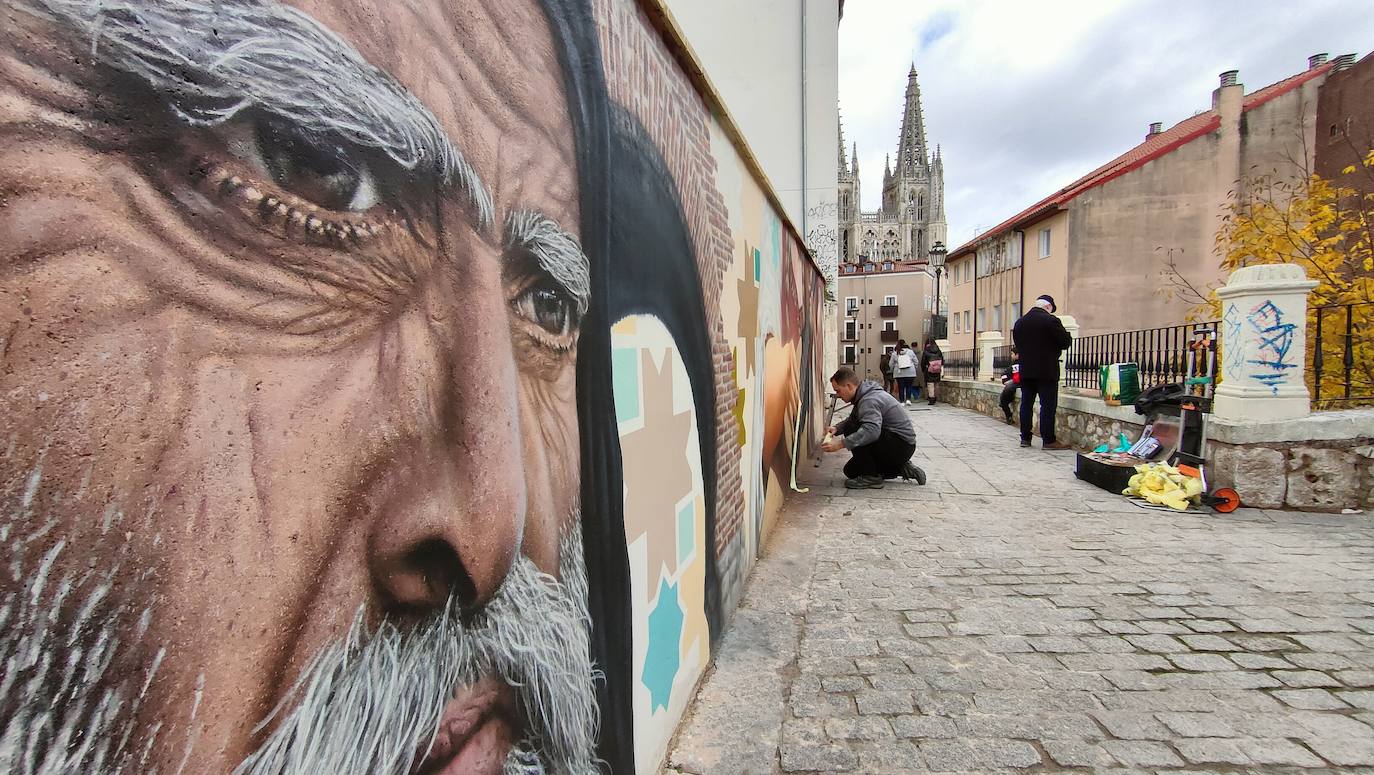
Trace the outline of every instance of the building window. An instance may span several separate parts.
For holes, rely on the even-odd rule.
[[[961,333],[961,321],[960,316],[957,312],[953,317],[953,333]]]
[[[852,365],[857,363],[856,353],[857,349],[855,345],[844,345],[843,360],[846,365]]]
[[[846,319],[844,323],[844,338],[847,340],[857,340],[857,322],[852,319]]]
[[[1013,323],[1021,317],[1021,302],[1011,302],[1011,320]]]
[[[883,348],[883,354],[887,354],[890,355],[895,349],[895,345],[885,345]]]
[[[896,331],[896,320],[885,320],[883,323],[883,331]]]
[[[886,306],[897,306],[897,295],[885,295],[883,304]]]
[[[931,311],[931,298],[930,294],[923,294],[923,310],[927,311]]]
[[[858,309],[858,297],[846,297],[845,302],[845,310],[847,316],[856,316]]]
[[[993,306],[993,330],[1000,330],[1002,327],[1002,308],[1001,304]]]
[[[864,270],[867,274],[873,272],[875,268],[874,264],[869,263],[864,265]]]
[[[930,318],[925,318],[923,321],[923,329],[924,333],[929,334],[930,330],[931,322]]]
[[[980,330],[987,330],[986,323],[986,308],[978,308],[976,317],[977,327]]]
[[[1039,258],[1045,258],[1050,256],[1051,246],[1051,228],[1044,228],[1039,231]]]

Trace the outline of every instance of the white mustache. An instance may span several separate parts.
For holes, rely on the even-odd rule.
[[[265,743],[235,770],[235,775],[276,775],[393,773],[407,775],[433,744],[444,707],[458,687],[470,686],[484,676],[499,677],[515,690],[527,737],[515,746],[506,763],[507,772],[587,773],[598,771],[594,751],[599,716],[593,687],[597,676],[589,654],[590,621],[585,598],[585,574],[579,529],[572,529],[561,544],[561,582],[541,572],[522,555],[490,604],[466,625],[454,605],[428,622],[403,631],[388,621],[366,634],[361,611],[346,637],[323,648],[260,729],[282,718]]]

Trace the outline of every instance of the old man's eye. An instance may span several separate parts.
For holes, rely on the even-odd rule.
[[[365,159],[355,150],[333,138],[307,132],[293,125],[267,117],[260,117],[256,122],[253,140],[258,162],[281,188],[321,207],[336,211],[364,211],[376,205],[380,199],[377,184]]]
[[[531,287],[515,299],[514,306],[517,313],[550,334],[561,336],[569,334],[577,322],[576,318],[577,314],[575,304],[566,292],[550,284],[539,284]]]

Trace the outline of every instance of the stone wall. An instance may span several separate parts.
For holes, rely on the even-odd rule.
[[[1318,413],[1306,418],[1280,423],[1238,425],[1211,418],[1208,425],[1208,483],[1214,487],[1235,487],[1246,506],[1336,512],[1348,509],[1374,510],[1374,409]],[[1084,451],[1125,434],[1131,441],[1139,437],[1144,420],[1130,407],[1109,407],[1097,397],[1062,392],[1056,415],[1057,437]],[[999,383],[947,380],[941,385],[941,399],[955,406],[966,408],[1001,419]],[[1039,433],[1038,415],[1032,431]],[[1019,398],[1012,411],[1019,410]]]

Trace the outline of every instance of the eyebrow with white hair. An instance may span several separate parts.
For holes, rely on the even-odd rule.
[[[554,221],[541,213],[524,210],[513,212],[507,220],[505,242],[507,250],[523,250],[533,257],[541,269],[573,297],[579,317],[586,313],[590,299],[590,263],[577,240]]]
[[[310,16],[294,8],[265,0],[21,0],[17,4],[73,30],[97,61],[141,79],[165,99],[180,118],[192,126],[218,126],[249,110],[259,110],[284,120],[309,135],[330,137],[383,154],[406,171],[428,172],[443,184],[457,187],[469,199],[482,229],[492,225],[493,201],[472,167],[447,137],[432,112],[387,73],[365,61],[356,50]]]

